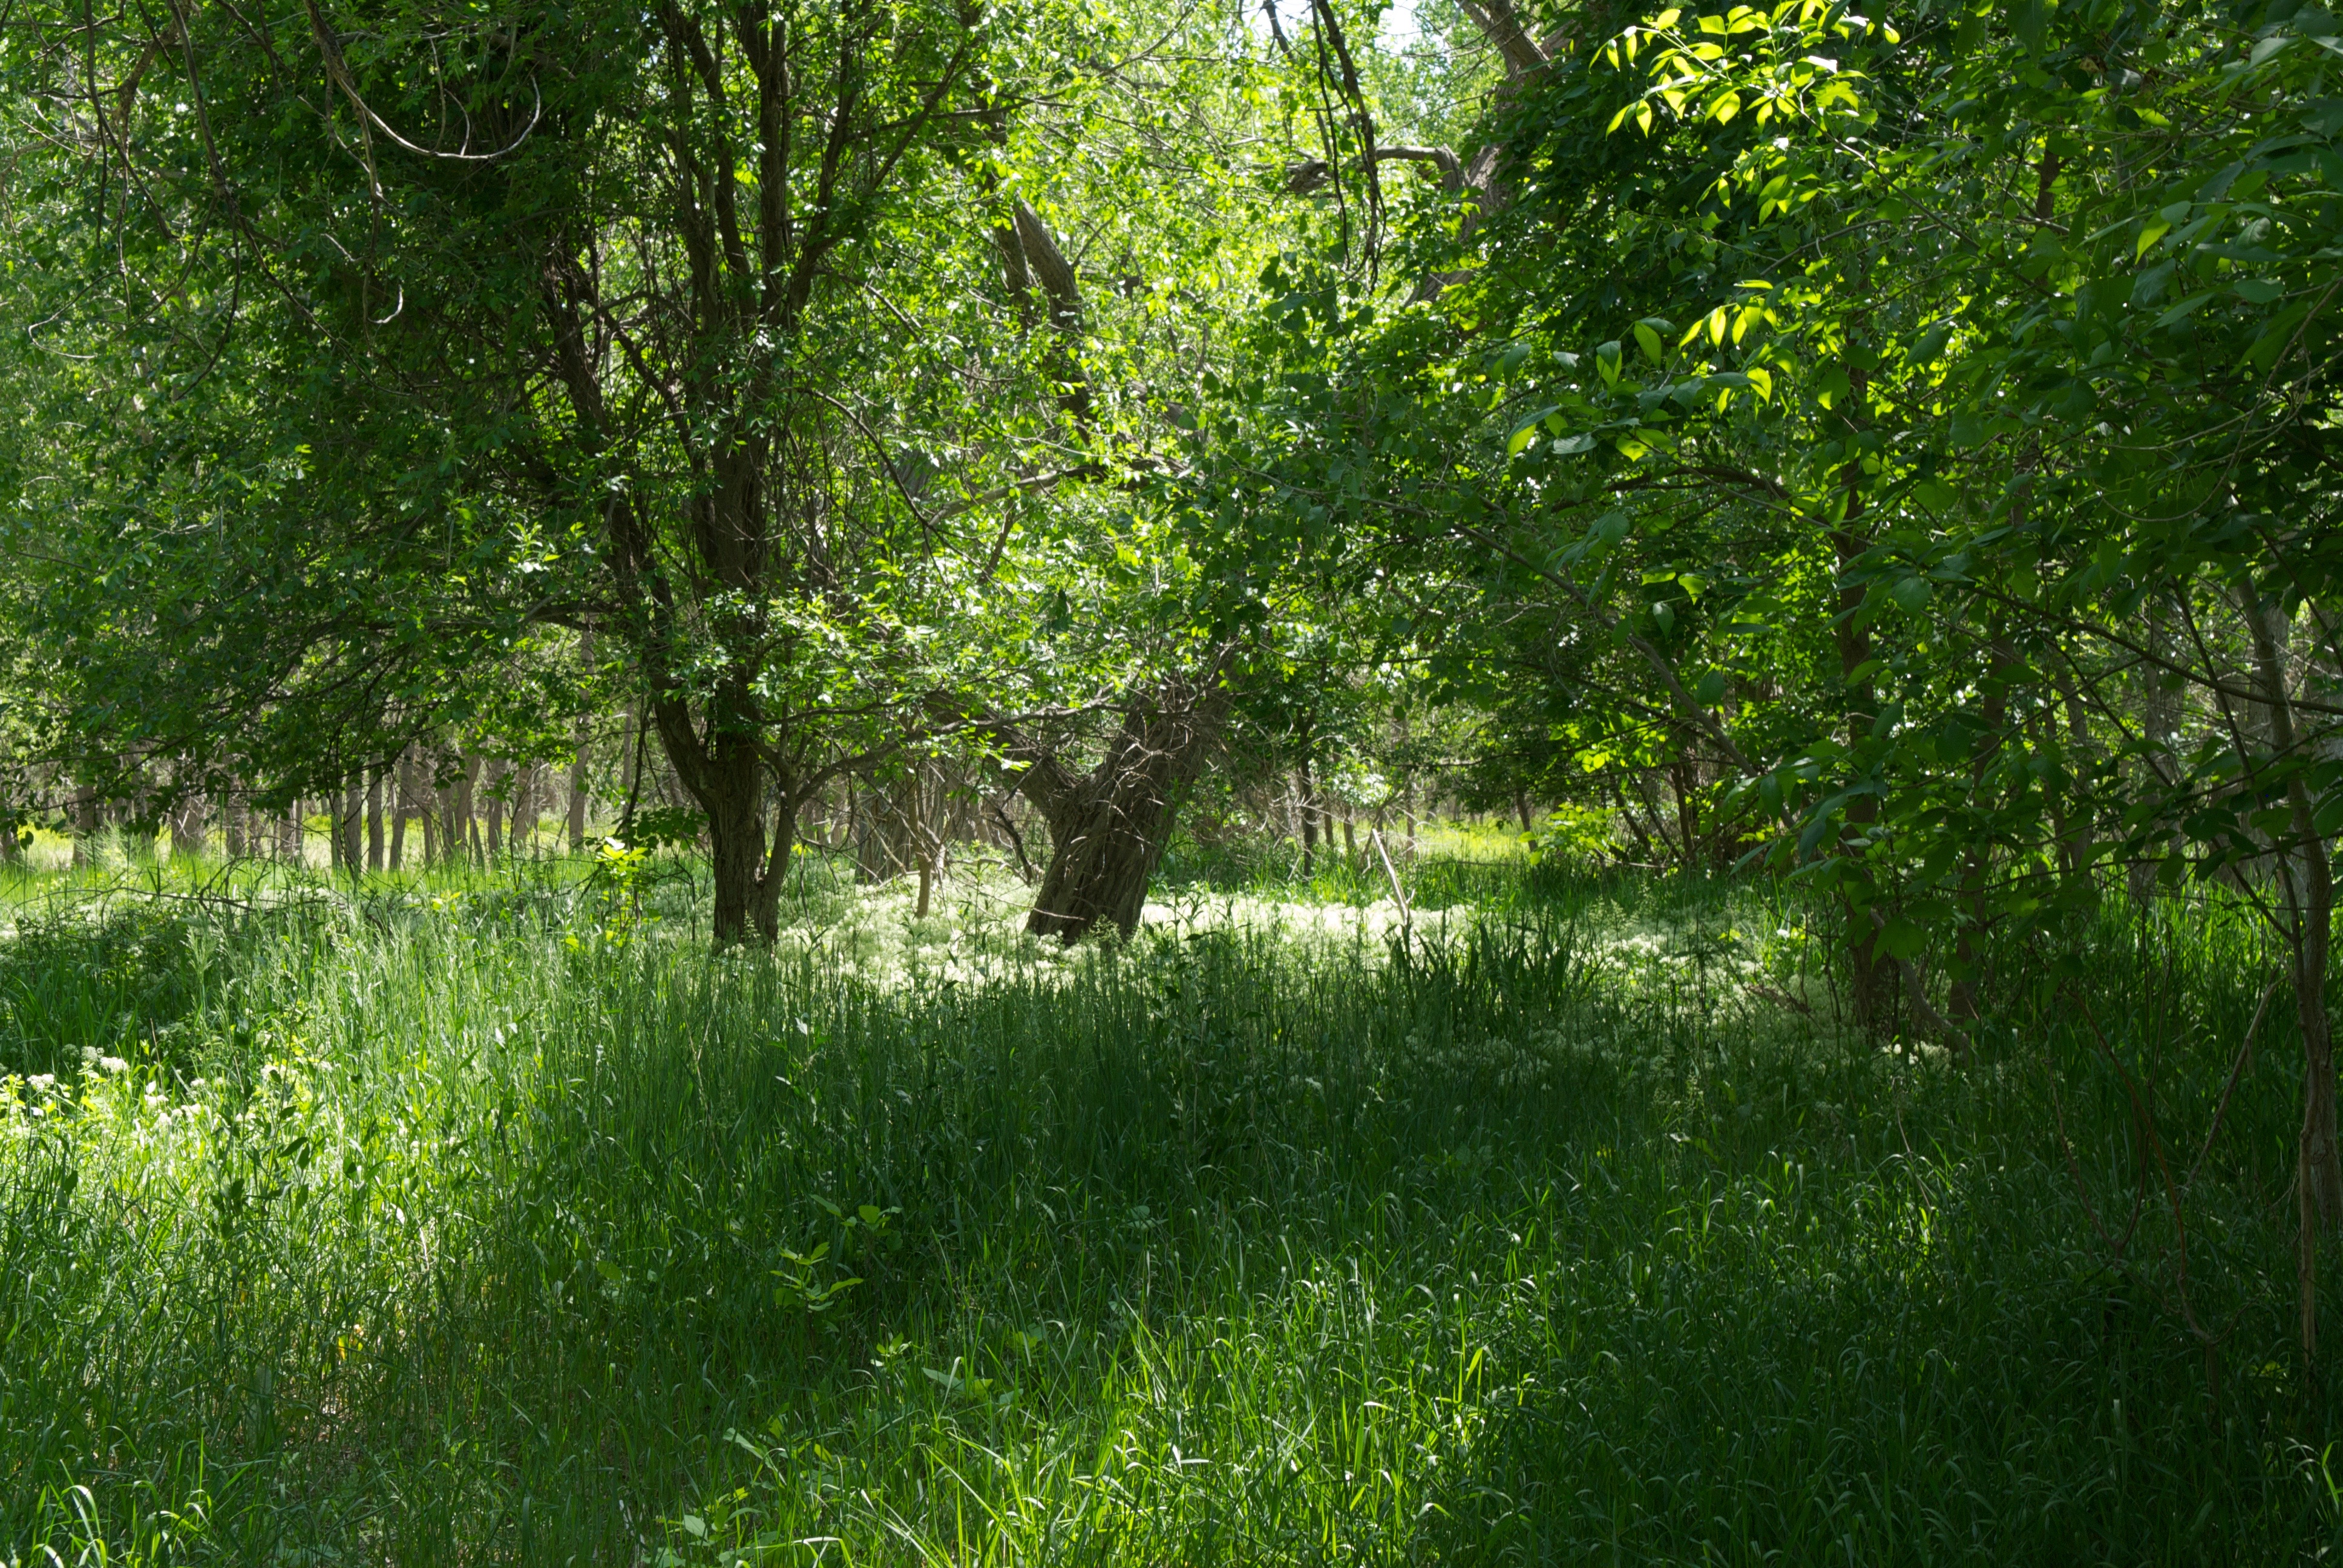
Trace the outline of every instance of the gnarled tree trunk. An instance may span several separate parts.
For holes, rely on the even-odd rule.
[[[1049,755],[1040,756],[1023,776],[1023,788],[1050,825],[1051,856],[1027,924],[1030,932],[1071,943],[1105,921],[1127,937],[1136,930],[1151,876],[1159,862],[1174,824],[1178,797],[1217,729],[1223,707],[1215,693],[1174,688],[1151,701],[1133,705],[1099,764],[1085,775],[1071,776]]]

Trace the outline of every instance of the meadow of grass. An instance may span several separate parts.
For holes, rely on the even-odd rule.
[[[930,921],[810,867],[779,951],[709,956],[692,933],[686,877],[617,890],[569,865],[332,884],[180,868],[26,877],[6,888],[0,989],[0,1562],[84,1563],[1315,1563],[2204,1562],[2318,1558],[2338,1543],[2335,1382],[2294,1350],[2291,1152],[2299,1056],[2274,1008],[2197,1171],[2222,1080],[2273,970],[2255,928],[2216,902],[2108,911],[2060,954],[2005,954],[1999,1015],[1966,1066],[1875,1046],[1835,1028],[1800,920],[1765,889],[1610,879],[1476,859],[1422,864],[1410,922],[1240,920],[1231,890],[1175,885],[1138,940],[1055,954],[1014,935],[1015,887],[962,878]],[[1257,890],[1255,911],[1374,900],[1370,879]]]

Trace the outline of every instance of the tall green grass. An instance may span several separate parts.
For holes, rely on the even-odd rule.
[[[879,985],[809,935],[774,958],[700,952],[681,919],[628,928],[594,891],[514,878],[383,885],[365,895],[26,907],[0,976],[0,1561],[85,1563],[1459,1563],[2284,1560],[2336,1545],[2335,1382],[2292,1350],[2290,1029],[2269,1020],[2187,1201],[2187,1310],[2219,1338],[2209,1353],[2183,1315],[2177,1231],[2115,1059],[2146,1085],[2159,1144],[2192,1159],[2269,966],[2254,929],[2216,907],[2109,914],[2059,958],[2008,953],[1981,1060],[1957,1070],[1849,1038],[1702,960],[1721,931],[1789,919],[1752,891],[1471,868],[1482,917],[1400,949],[1302,944],[1260,932],[1164,930],[1071,963],[1035,955],[981,985],[919,967]],[[1661,960],[1630,975],[1618,933],[1660,931]],[[809,920],[852,894],[824,880],[805,893]]]

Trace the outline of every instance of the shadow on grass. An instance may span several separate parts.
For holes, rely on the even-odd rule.
[[[1932,1072],[1852,1046],[1698,1016],[1616,990],[1574,946],[1565,910],[1475,931],[1453,950],[1376,968],[1234,935],[1165,938],[980,990],[934,983],[885,994],[841,981],[817,952],[778,960],[568,942],[498,915],[256,931],[211,1011],[179,1005],[190,1070],[213,1079],[176,1143],[131,1115],[146,1085],[100,1077],[72,1116],[19,1117],[5,1188],[11,1384],[0,1400],[5,1542],[75,1546],[69,1483],[85,1485],[115,1560],[230,1562],[326,1551],[394,1562],[794,1562],[1302,1563],[2039,1559],[2054,1551],[2144,1560],[2301,1548],[2329,1523],[2315,1475],[2328,1387],[2301,1388],[2286,1354],[2285,1239],[2241,1166],[2204,1200],[2217,1231],[2198,1289],[2231,1324],[2215,1408],[2147,1236],[2137,1266],[2110,1270],[2042,1137],[2046,1107],[2024,1071]],[[2096,1181],[2123,1177],[2122,1106],[2068,1049],[2071,1125]],[[186,987],[169,940],[150,931],[141,985]]]

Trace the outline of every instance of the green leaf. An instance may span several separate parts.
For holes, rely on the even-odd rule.
[[[1899,915],[1889,919],[1877,933],[1875,947],[1896,960],[1908,961],[1917,957],[1926,946],[1926,933],[1924,928]]]
[[[2159,329],[2171,326],[2191,315],[2214,296],[2208,290],[2186,298],[2163,313],[2153,324],[2154,327]]]
[[[1646,357],[1656,367],[1664,364],[1664,350],[1658,334],[1652,326],[1644,322],[1637,322],[1633,329],[1635,340]]]
[[[1553,407],[1547,407],[1532,416],[1509,435],[1506,449],[1508,457],[1518,456],[1537,437],[1539,428],[1547,417],[1558,411]]]

